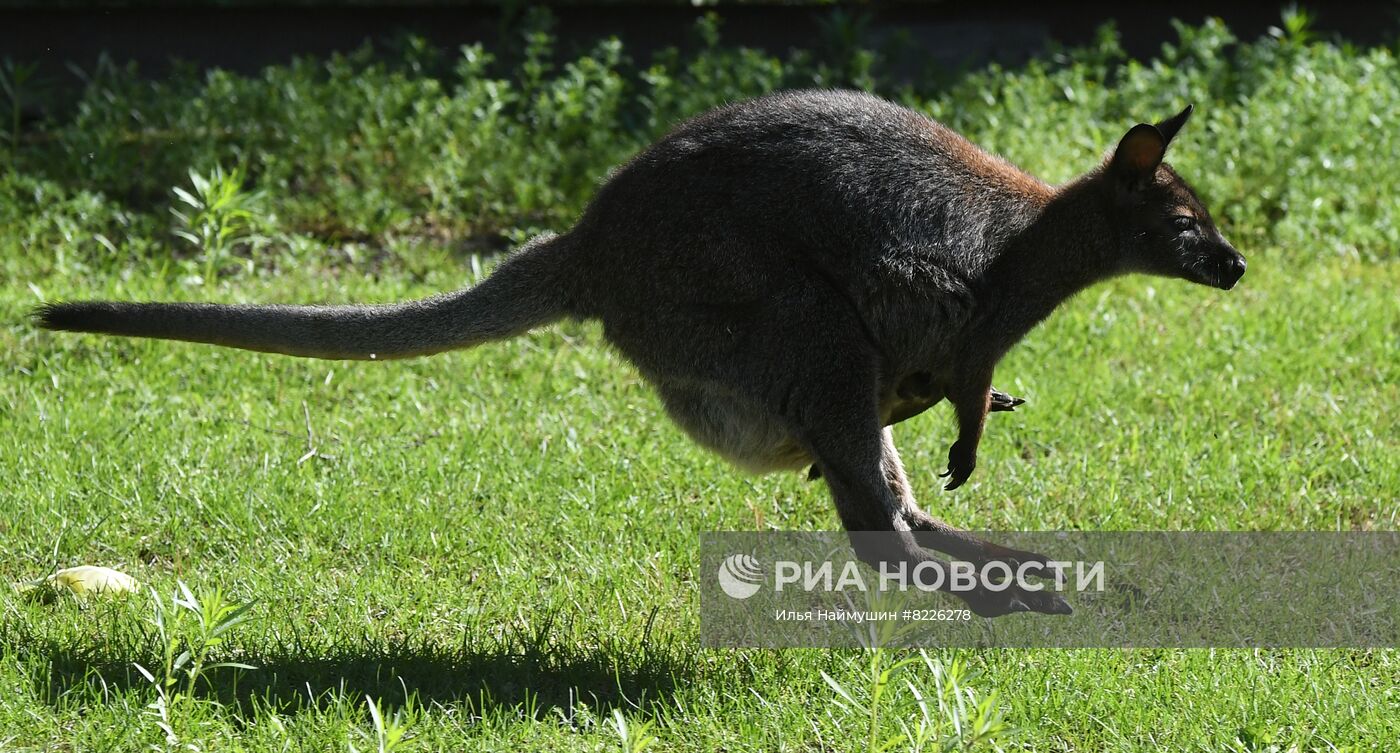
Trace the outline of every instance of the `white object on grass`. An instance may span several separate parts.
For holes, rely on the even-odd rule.
[[[103,592],[112,593],[136,592],[139,588],[137,581],[129,575],[110,568],[98,566],[77,566],[60,570],[42,580],[21,585],[20,590],[27,591],[40,586],[47,586],[56,590],[66,590],[78,595],[85,595]]]

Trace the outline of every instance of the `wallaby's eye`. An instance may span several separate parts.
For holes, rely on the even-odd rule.
[[[1194,218],[1187,216],[1177,216],[1173,218],[1173,224],[1176,230],[1183,232],[1189,231],[1195,228],[1197,223]]]

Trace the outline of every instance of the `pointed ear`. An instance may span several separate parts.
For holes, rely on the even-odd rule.
[[[1165,154],[1167,140],[1156,126],[1148,124],[1138,124],[1128,131],[1119,144],[1110,160],[1110,170],[1131,185],[1139,185],[1151,179]]]
[[[1155,124],[1167,143],[1169,144],[1183,125],[1190,119],[1194,109],[1194,105],[1188,104],[1181,112],[1170,118]]]

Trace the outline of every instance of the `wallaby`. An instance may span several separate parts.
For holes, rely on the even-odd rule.
[[[894,531],[898,551],[857,551],[867,562],[946,565],[922,547],[975,561],[1044,562],[1043,556],[987,544],[926,514],[916,503],[888,427],[949,399],[960,431],[948,454],[948,489],[958,488],[972,474],[987,412],[1015,407],[1018,399],[991,389],[993,370],[1007,350],[1069,297],[1097,281],[1127,272],[1145,272],[1230,289],[1245,273],[1246,261],[1222,236],[1191,188],[1162,160],[1169,143],[1192,113],[1190,106],[1162,123],[1133,125],[1104,163],[1064,186],[1051,187],[923,115],[864,93],[796,90],[720,107],[683,123],[614,172],[569,232],[533,239],[475,287],[412,302],[388,305],[292,306],[88,302],[49,304],[35,311],[39,325],[51,329],[173,339],[326,359],[390,359],[426,355],[506,338],[566,317],[601,320],[607,338],[659,392],[667,412],[695,440],[744,468],[760,472],[811,466],[828,484],[847,531]],[[957,593],[980,616],[1026,611],[1067,614],[1070,606],[1048,588]]]

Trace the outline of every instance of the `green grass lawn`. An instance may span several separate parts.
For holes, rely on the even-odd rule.
[[[387,364],[306,361],[192,345],[39,333],[23,320],[37,294],[284,301],[391,300],[463,284],[466,264],[425,250],[412,285],[391,268],[378,281],[318,270],[224,284],[207,292],[165,288],[145,276],[7,279],[0,291],[5,380],[0,381],[2,576],[15,582],[80,562],[120,567],[169,600],[179,581],[256,604],[212,656],[257,668],[212,670],[169,715],[176,737],[206,750],[374,749],[366,698],[398,711],[420,750],[619,750],[614,711],[621,711],[633,740],[645,722],[659,750],[864,750],[870,719],[840,706],[822,671],[847,687],[869,687],[868,657],[857,652],[699,650],[696,569],[699,531],[837,527],[825,487],[793,475],[748,478],[693,446],[664,417],[654,396],[590,325],[565,326],[468,352]],[[1030,336],[1000,369],[997,384],[1030,399],[1026,409],[993,418],[978,472],[967,488],[946,494],[935,480],[952,430],[945,408],[902,425],[897,433],[923,506],[965,526],[1013,529],[1395,529],[1400,480],[1398,267],[1336,258],[1283,263],[1302,254],[1246,248],[1251,272],[1231,294],[1164,280],[1125,279],[1087,291]],[[965,682],[1013,727],[998,744],[1028,750],[1389,750],[1400,737],[1400,657],[1394,650],[1136,651],[980,650],[930,653],[940,667],[956,661],[977,673]],[[153,685],[135,668],[161,665],[151,596],[44,603],[0,590],[0,747],[133,751],[164,743]],[[908,708],[876,721],[884,735],[915,718]],[[932,694],[933,674],[918,667],[905,676]]]

